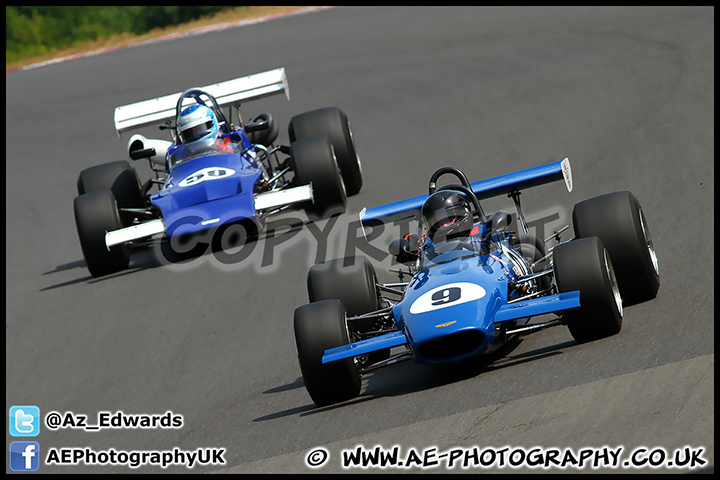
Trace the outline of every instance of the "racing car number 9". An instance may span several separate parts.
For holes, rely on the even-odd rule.
[[[415,314],[424,313],[480,299],[485,296],[486,292],[482,286],[473,283],[463,282],[459,282],[441,286],[425,293],[414,301],[410,308],[410,313]]]

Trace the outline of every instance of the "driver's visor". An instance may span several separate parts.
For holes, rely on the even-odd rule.
[[[466,209],[458,206],[459,207],[453,207],[446,209],[439,209],[428,214],[425,220],[432,233],[438,229],[452,225],[460,218],[461,218],[468,213]]]
[[[212,127],[212,121],[207,121],[207,122],[191,127],[179,133],[183,142],[187,142],[192,140],[202,135]]]
[[[438,220],[434,223],[434,229],[438,229],[450,226],[450,225],[454,224],[457,218],[456,216],[450,216],[448,217],[442,218]]]

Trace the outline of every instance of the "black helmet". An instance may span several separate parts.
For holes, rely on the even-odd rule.
[[[421,214],[428,235],[432,241],[436,243],[460,236],[468,236],[473,227],[473,215],[471,206],[464,194],[455,191],[441,190],[430,195],[422,206]]]

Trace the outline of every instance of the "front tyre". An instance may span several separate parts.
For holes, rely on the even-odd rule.
[[[580,290],[580,307],[564,311],[563,317],[573,338],[579,343],[592,341],[619,333],[622,326],[623,308],[618,285],[609,253],[597,237],[589,237],[558,245],[553,252],[554,277],[559,292],[563,293]]]
[[[129,266],[129,247],[123,244],[114,246],[108,249],[105,242],[105,233],[111,231],[123,228],[115,198],[110,190],[100,190],[80,195],[74,199],[74,213],[78,235],[87,267],[92,276],[99,277],[123,270]]]
[[[115,197],[119,208],[143,208],[146,202],[143,196],[139,178],[135,169],[128,161],[120,160],[87,168],[81,171],[78,177],[77,184],[78,195],[104,190],[110,190]],[[132,213],[121,213],[121,218],[124,226],[130,226],[134,217]]]
[[[345,359],[325,364],[322,363],[322,357],[325,350],[349,343],[345,308],[338,299],[330,299],[301,306],[294,311],[294,333],[299,363],[306,389],[314,403],[321,406],[337,403],[358,396],[361,388],[361,380],[352,358]]]

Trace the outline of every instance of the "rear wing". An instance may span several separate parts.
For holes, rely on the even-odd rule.
[[[470,184],[472,190],[480,200],[497,196],[557,181],[563,180],[569,193],[573,189],[572,176],[569,159],[567,157],[563,160],[476,182]],[[361,223],[365,224],[373,220],[385,222],[413,216],[417,219],[422,206],[429,195],[426,194],[382,206],[361,210],[360,215]]]
[[[288,84],[284,68],[276,69],[207,86],[200,88],[214,96],[220,108],[246,101],[259,99],[284,92],[289,101],[289,93]],[[126,131],[164,122],[175,117],[177,102],[182,92],[172,94],[123,106],[116,107],[114,115],[115,128],[119,136]]]

